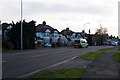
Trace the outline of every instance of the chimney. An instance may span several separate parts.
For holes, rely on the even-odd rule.
[[[44,20],[42,24],[44,27],[46,24],[46,22]]]

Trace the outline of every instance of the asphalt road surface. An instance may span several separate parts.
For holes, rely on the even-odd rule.
[[[87,48],[79,48],[69,47],[55,48],[39,50],[29,51],[25,52],[13,53],[3,54],[2,57],[2,74],[3,78],[22,78],[30,75],[42,70],[53,66],[58,65],[63,62],[66,62],[72,59],[77,56],[79,56],[86,53],[93,51],[97,51],[99,49],[111,47],[112,46],[90,46]]]

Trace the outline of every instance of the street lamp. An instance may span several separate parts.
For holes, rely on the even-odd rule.
[[[23,30],[22,17],[22,0],[21,1],[21,50],[23,50]]]
[[[87,24],[91,24],[89,23],[85,23],[84,26],[84,40],[85,38],[85,25]]]

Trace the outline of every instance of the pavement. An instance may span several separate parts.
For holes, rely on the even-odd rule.
[[[114,50],[105,51],[103,51],[107,53],[103,55],[99,60],[91,62],[86,68],[86,71],[84,75],[84,78],[109,78],[118,79],[119,74],[118,73],[119,70],[118,67],[117,63],[114,61],[114,53],[118,52],[115,50],[117,49],[112,49]]]
[[[2,77],[5,78],[23,78],[38,72],[49,69],[55,69],[56,66],[56,69],[65,67],[68,68],[73,67],[80,68],[84,68],[89,64],[90,64],[91,61],[86,60],[77,58],[77,56],[79,56],[85,54],[89,52],[97,51],[99,49],[112,47],[110,46],[90,46],[87,48],[78,48],[70,47],[58,48],[54,48],[42,50],[29,51],[25,52],[10,53],[6,54],[2,54]]]

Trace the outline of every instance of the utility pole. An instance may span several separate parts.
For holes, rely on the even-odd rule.
[[[23,29],[22,16],[22,0],[21,1],[21,50],[23,50]]]

